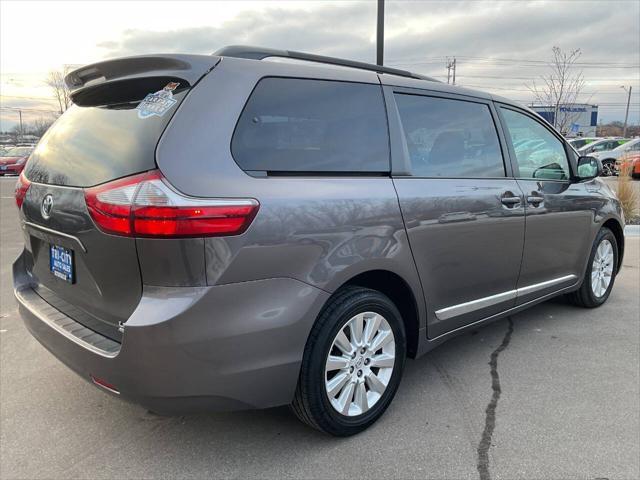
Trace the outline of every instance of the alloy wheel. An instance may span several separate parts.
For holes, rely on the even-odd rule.
[[[339,330],[332,343],[325,365],[325,389],[333,409],[343,415],[353,417],[365,413],[377,403],[384,393],[392,377],[395,364],[395,340],[393,332],[388,322],[381,314],[374,312],[363,312],[354,316]]]
[[[614,263],[614,254],[613,247],[610,241],[605,238],[598,246],[594,257],[591,272],[591,287],[595,296],[599,298],[605,294],[611,282],[613,273]]]

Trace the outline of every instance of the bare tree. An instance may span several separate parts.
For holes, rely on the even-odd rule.
[[[534,94],[536,103],[553,108],[554,115],[553,126],[565,135],[579,115],[572,107],[577,101],[584,86],[584,79],[582,71],[577,69],[575,64],[581,55],[581,50],[577,49],[567,52],[554,45],[553,50],[553,60],[548,64],[549,73],[540,76],[539,82],[534,81],[526,87]]]
[[[38,137],[42,137],[53,123],[54,123],[55,119],[50,117],[49,118],[43,117],[35,119],[32,123],[28,124],[25,130],[29,133]]]
[[[60,115],[71,105],[70,93],[64,81],[64,78],[69,72],[71,70],[69,66],[64,66],[62,70],[54,70],[50,71],[45,82],[52,90],[53,96],[58,102]]]

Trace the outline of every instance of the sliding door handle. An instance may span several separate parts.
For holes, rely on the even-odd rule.
[[[513,208],[518,206],[521,204],[521,200],[520,196],[516,196],[513,192],[507,191],[502,194],[500,198],[502,204],[509,208]]]

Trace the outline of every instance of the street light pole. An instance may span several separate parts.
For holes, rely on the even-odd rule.
[[[384,0],[378,0],[377,5],[377,42],[376,47],[377,51],[376,56],[376,65],[383,66],[384,37]]]
[[[626,109],[624,124],[622,137],[626,137],[628,118],[632,88],[632,86],[629,86],[628,92],[626,87],[622,86],[621,88],[623,88],[628,94],[628,98],[626,108]]]

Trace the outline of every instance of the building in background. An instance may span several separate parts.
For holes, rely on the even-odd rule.
[[[560,106],[558,110],[558,122],[555,121],[555,106],[531,105],[529,107],[542,117],[568,137],[591,136],[595,137],[598,117],[598,106],[589,104],[572,104]]]

